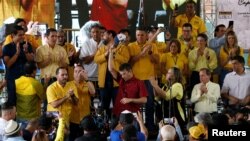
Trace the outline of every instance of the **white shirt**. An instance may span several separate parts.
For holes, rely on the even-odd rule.
[[[204,112],[209,113],[216,112],[217,110],[217,102],[219,97],[220,99],[220,86],[216,83],[212,83],[214,82],[209,81],[206,85],[208,92],[203,94],[201,92],[200,88],[202,84],[203,83],[196,84],[193,89],[190,101],[193,103],[195,103],[195,109],[194,107],[195,112],[199,112],[197,113]]]
[[[1,118],[0,119],[0,141],[3,141],[4,139],[4,130],[7,125],[7,121],[5,119]]]
[[[250,95],[250,73],[245,71],[245,73],[241,75],[239,75],[235,72],[228,73],[225,77],[221,92],[222,93],[229,93],[229,95],[233,96],[241,100],[245,98],[245,97]],[[230,100],[229,103],[230,105]]]
[[[95,41],[91,38],[92,39],[88,39],[83,42],[81,47],[80,52],[79,58],[81,59],[81,58],[92,55],[97,51],[98,47],[98,45],[96,41]],[[98,65],[93,61],[88,64],[84,64],[84,63],[82,64],[85,70],[87,71],[89,80],[93,81],[97,81],[98,71],[97,72],[98,68]]]

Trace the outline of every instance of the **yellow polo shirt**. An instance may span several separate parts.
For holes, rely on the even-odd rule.
[[[47,111],[50,112],[58,111],[61,112],[63,117],[67,123],[69,122],[69,118],[71,113],[72,107],[72,106],[76,106],[72,104],[71,100],[68,99],[57,108],[53,108],[50,103],[57,100],[61,99],[66,96],[66,95],[70,89],[73,89],[75,95],[78,99],[78,94],[76,86],[72,83],[67,82],[65,86],[63,88],[57,81],[53,83],[48,87],[46,92],[48,104],[47,107]]]
[[[136,62],[134,64],[132,68],[134,74],[136,78],[140,79],[141,80],[148,80],[150,77],[155,76],[155,69],[154,71],[155,64],[153,64],[150,60],[150,59],[149,55],[145,55],[147,56],[142,57]],[[143,45],[139,45],[137,42],[133,42],[128,45],[129,52],[131,57],[138,55],[143,49]],[[152,45],[152,54],[155,55],[159,55],[156,46]]]
[[[180,14],[182,15],[178,15],[175,19],[175,23],[178,28],[178,32],[177,37],[179,38],[182,34],[182,26],[186,23],[190,23],[192,26],[192,36],[194,37],[198,37],[196,36],[200,33],[203,33],[207,31],[206,27],[203,20],[199,17],[195,15],[189,22],[188,19],[186,15],[187,14]]]

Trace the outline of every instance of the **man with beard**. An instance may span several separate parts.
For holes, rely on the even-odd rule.
[[[59,67],[56,71],[56,77],[57,81],[53,83],[47,88],[47,93],[46,91],[48,104],[47,107],[47,111],[50,112],[59,112],[62,116],[62,117],[65,121],[66,127],[69,127],[69,121],[71,110],[73,105],[76,106],[78,101],[78,95],[76,86],[72,83],[67,82],[68,80],[68,74],[67,69],[63,67]]]

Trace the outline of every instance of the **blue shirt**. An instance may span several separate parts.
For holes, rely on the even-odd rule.
[[[122,141],[122,138],[121,137],[123,133],[122,130],[113,130],[112,132],[111,130],[110,137],[111,141]],[[145,141],[146,139],[145,140],[145,135],[143,133],[139,132],[137,132],[137,137],[138,141]]]
[[[225,44],[225,36],[223,36],[219,38],[217,37],[214,38],[209,41],[209,48],[213,49],[216,53],[217,57],[219,54],[221,46]]]

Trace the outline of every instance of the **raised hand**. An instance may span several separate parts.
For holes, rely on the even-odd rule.
[[[23,43],[23,49],[24,53],[28,53],[28,42],[26,40],[24,45]]]
[[[68,57],[72,57],[73,56],[75,52],[74,49],[70,49],[68,53]]]

